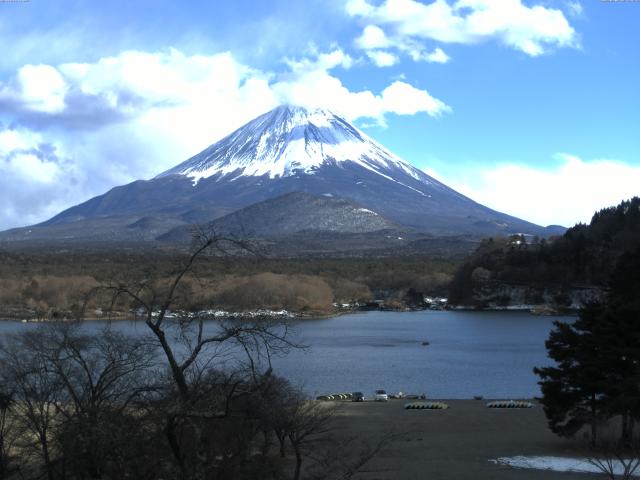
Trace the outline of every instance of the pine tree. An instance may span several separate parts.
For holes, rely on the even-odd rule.
[[[534,372],[541,377],[542,403],[551,431],[562,436],[572,436],[585,425],[589,425],[591,429],[591,440],[595,443],[597,436],[597,426],[603,415],[605,393],[608,383],[608,378],[602,368],[602,359],[599,342],[593,332],[604,309],[602,305],[594,303],[587,306],[583,309],[578,320],[572,324],[555,322],[555,327],[546,343],[549,357],[557,363],[555,367],[534,368]]]
[[[546,344],[549,356],[557,364],[552,367],[537,368],[533,371],[541,377],[542,403],[551,431],[563,436],[571,436],[586,425],[590,425],[592,444],[596,443],[598,423],[619,416],[622,422],[621,443],[628,444],[632,441],[634,421],[640,417],[640,250],[632,254],[626,254],[621,257],[611,278],[609,295],[605,303],[595,303],[585,306],[574,324],[557,322]]]
[[[608,405],[611,415],[619,415],[621,419],[621,442],[626,445],[632,442],[634,422],[640,418],[640,249],[635,252],[622,255],[611,278],[608,308],[605,313],[604,324],[608,326],[606,339],[604,347],[612,365],[610,388],[608,394]]]

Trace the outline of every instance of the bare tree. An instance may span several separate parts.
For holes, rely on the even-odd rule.
[[[190,388],[188,376],[192,367],[197,367],[201,354],[210,353],[226,342],[232,342],[242,347],[251,363],[251,367],[255,369],[255,356],[285,350],[292,345],[287,339],[287,328],[285,323],[276,325],[267,318],[257,318],[250,321],[237,320],[217,323],[218,328],[205,332],[206,315],[190,314],[181,314],[176,322],[167,322],[167,316],[178,297],[178,291],[182,281],[192,272],[198,259],[211,249],[227,254],[232,249],[251,252],[250,244],[236,239],[200,232],[196,238],[196,248],[183,265],[179,267],[165,289],[154,283],[154,279],[149,278],[139,282],[121,283],[100,288],[112,292],[112,306],[120,297],[125,297],[136,305],[143,311],[144,321],[159,343],[168,365],[176,387],[181,397],[188,398]],[[182,342],[182,346],[178,347],[167,338],[173,328],[179,335],[174,339]]]
[[[215,468],[217,455],[212,454],[208,437],[210,428],[217,428],[211,422],[216,419],[225,420],[232,414],[230,399],[250,396],[259,389],[259,378],[270,375],[272,355],[285,352],[294,345],[288,340],[288,326],[283,323],[276,323],[267,318],[238,319],[208,322],[208,315],[197,312],[183,312],[169,314],[179,298],[181,284],[193,271],[198,259],[212,249],[226,255],[231,249],[243,252],[250,251],[250,245],[242,241],[200,231],[197,236],[194,250],[165,286],[152,277],[136,282],[117,282],[101,290],[111,292],[111,306],[123,298],[141,309],[145,323],[156,340],[166,361],[171,382],[168,392],[165,431],[168,443],[184,478],[204,478],[207,468]],[[223,370],[235,372],[231,375],[210,375],[211,371],[218,372]]]
[[[25,432],[22,439],[22,451],[36,453],[42,464],[49,480],[65,475],[63,470],[69,468],[88,472],[94,478],[99,478],[106,462],[111,461],[117,420],[122,418],[133,400],[154,389],[152,365],[154,360],[153,351],[148,343],[105,329],[93,335],[82,331],[79,324],[46,324],[35,330],[29,330],[4,339],[0,351],[1,372],[3,383],[11,387],[16,399],[13,413]]]
[[[279,395],[275,398],[269,399],[265,406],[269,411],[268,421],[280,445],[280,456],[285,458],[287,442],[292,448],[295,460],[293,478],[298,480],[304,477],[316,480],[346,480],[353,477],[397,435],[391,434],[367,441],[359,438],[336,434],[335,416],[341,408],[335,403],[313,401],[309,399],[283,379],[276,379]],[[305,461],[307,466],[303,468]]]
[[[267,431],[266,436],[273,433],[278,441],[279,451],[279,455],[282,459],[286,457],[286,446],[289,434],[294,425],[293,418],[299,403],[304,400],[299,391],[293,388],[287,380],[279,377],[273,376],[270,380],[269,388],[265,389],[262,395],[263,400],[261,407],[263,429]]]
[[[13,395],[0,390],[0,480],[4,480],[10,477],[14,470],[14,456],[12,451],[14,443],[17,437],[15,421],[11,416],[11,410],[14,404]]]
[[[595,448],[592,448],[592,455],[587,458],[588,463],[597,468],[597,470],[611,480],[621,479],[628,480],[635,476],[640,467],[640,440],[636,439],[631,439],[624,442],[614,439],[609,435],[604,438],[602,435]]]
[[[58,440],[67,469],[88,474],[99,479],[107,468],[107,464],[117,462],[123,456],[128,458],[128,451],[118,449],[125,431],[117,428],[124,422],[136,423],[137,417],[128,413],[131,406],[158,388],[154,367],[156,361],[155,347],[145,340],[116,332],[108,327],[95,334],[83,332],[78,324],[58,324],[44,329],[32,347],[43,357],[46,367],[61,385],[62,403],[57,404],[57,411],[65,419],[58,429]]]
[[[290,422],[287,435],[294,451],[295,459],[295,463],[294,480],[300,479],[304,453],[313,448],[314,444],[321,440],[324,435],[330,430],[330,421],[336,410],[335,405],[310,401],[300,396],[290,410]]]
[[[23,452],[27,454],[33,454],[41,459],[48,480],[54,480],[54,448],[52,443],[54,424],[54,418],[57,413],[57,405],[61,397],[61,391],[60,384],[44,363],[43,358],[31,348],[32,340],[37,339],[34,331],[6,338],[0,347],[0,355],[1,373],[4,383],[11,386],[16,400],[14,412],[22,428],[26,432],[21,443]]]
[[[588,462],[593,465],[608,478],[612,480],[615,480],[619,478],[627,480],[632,478],[640,465],[640,456],[636,453],[628,457],[618,452],[608,452],[610,453],[605,453],[601,456],[589,457]]]
[[[144,339],[132,337],[116,331],[108,326],[93,334],[81,330],[81,323],[47,324],[33,332],[27,332],[22,336],[26,339],[22,346],[41,357],[48,372],[58,380],[64,393],[65,407],[59,410],[66,416],[73,415],[90,415],[107,405],[123,411],[139,396],[156,388],[153,370],[156,364],[155,347]]]
[[[341,436],[337,439],[333,429],[324,449],[317,451],[310,452],[310,456],[315,463],[308,476],[313,480],[348,480],[357,474],[362,473],[367,465],[398,435],[390,434],[376,438],[364,440],[353,436],[349,437]]]

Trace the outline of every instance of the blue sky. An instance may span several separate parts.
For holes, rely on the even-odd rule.
[[[32,224],[121,183],[151,177],[189,157],[262,112],[284,102],[326,107],[341,113],[390,150],[476,200],[491,207],[541,224],[587,222],[593,211],[640,193],[640,29],[640,2],[508,0],[369,0],[189,2],[154,0],[96,2],[32,0],[24,3],[0,3],[0,42],[4,46],[0,72],[0,229]]]

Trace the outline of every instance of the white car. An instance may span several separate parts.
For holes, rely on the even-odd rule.
[[[388,395],[385,390],[376,390],[374,396],[374,401],[388,401]]]

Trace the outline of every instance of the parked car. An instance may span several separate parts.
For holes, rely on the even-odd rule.
[[[389,398],[388,395],[385,390],[376,390],[374,396],[374,400],[377,401],[388,401]]]
[[[364,394],[361,392],[353,392],[352,395],[352,402],[362,402],[366,399],[364,399]]]

